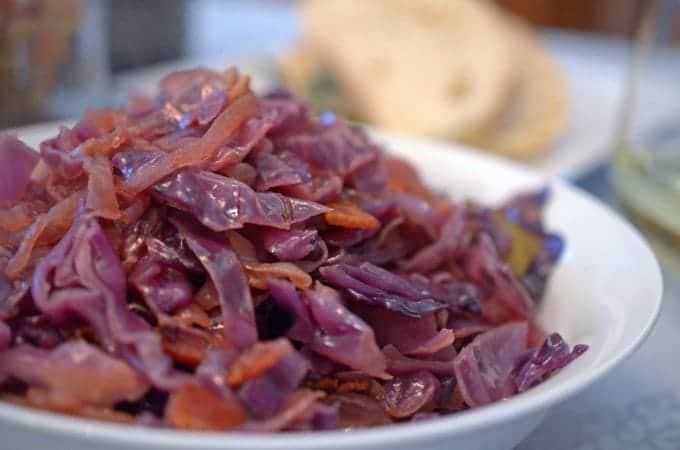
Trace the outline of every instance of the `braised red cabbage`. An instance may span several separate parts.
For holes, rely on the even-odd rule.
[[[426,285],[418,280],[412,280],[376,266],[370,263],[363,263],[359,265],[344,264],[325,266],[320,269],[321,275],[331,283],[346,290],[348,294],[357,300],[373,305],[379,305],[388,310],[397,311],[408,316],[419,318],[440,310],[450,310],[456,312],[474,312],[479,313],[481,311],[476,288],[472,285],[461,283],[446,289],[440,289],[435,286]]]
[[[464,347],[456,358],[454,365],[455,376],[466,404],[472,407],[483,405],[509,397],[517,392],[513,376],[517,361],[527,349],[528,331],[527,324],[522,322],[504,324],[479,335],[468,345]]]
[[[7,348],[10,345],[12,337],[12,332],[9,326],[4,322],[0,320],[0,349],[3,350]]]
[[[385,408],[389,415],[397,419],[408,418],[413,416],[420,411],[426,410],[433,403],[437,393],[441,386],[440,382],[432,373],[425,371],[412,373],[403,377],[397,377],[387,382],[385,386]]]
[[[256,193],[250,187],[236,180],[209,172],[193,170],[182,170],[170,176],[154,187],[162,201],[176,208],[191,212],[203,225],[215,231],[223,231],[240,228],[247,224],[252,224],[284,229],[289,229],[292,224],[304,221],[329,210],[326,206],[315,203],[288,197],[277,193]]]
[[[318,232],[314,229],[286,230],[272,229],[264,230],[263,242],[264,247],[267,251],[282,261],[293,261],[303,259],[313,251],[316,246]]]
[[[31,175],[40,158],[38,154],[25,144],[12,135],[0,135],[0,201],[6,201],[19,200],[23,195],[30,182]]]
[[[72,397],[89,405],[110,406],[122,401],[134,401],[142,397],[149,387],[143,376],[122,360],[113,357],[91,345],[79,340],[63,343],[51,351],[40,349],[24,344],[16,346],[0,355],[0,372],[24,382],[33,389],[43,389],[49,391],[51,395],[60,395]]]
[[[0,351],[0,400],[92,419],[187,430],[271,432],[362,428],[412,420],[429,420],[517,395],[548,378],[587,350],[582,344],[571,349],[558,334],[545,335],[534,314],[565,243],[542,223],[548,190],[521,194],[496,208],[452,201],[429,190],[409,163],[389,156],[359,128],[330,113],[313,118],[307,106],[282,89],[258,98],[249,88],[249,78],[232,69],[222,72],[197,69],[178,72],[165,77],[155,98],[136,98],[124,109],[90,111],[72,128],[62,127],[35,152],[12,135],[0,136]]]
[[[188,219],[172,218],[172,222],[177,228],[179,233],[186,241],[189,247],[203,265],[218,293],[225,339],[230,341],[239,348],[244,348],[255,343],[257,339],[252,298],[244,271],[236,255],[223,238],[221,242],[217,236],[211,236],[209,231],[202,229]]]
[[[569,346],[559,334],[554,333],[547,337],[542,346],[537,349],[532,350],[524,362],[520,363],[515,378],[515,382],[518,392],[522,392],[538,384],[546,379],[551,374],[563,368],[587,350],[587,346],[581,344],[577,345],[570,351]]]

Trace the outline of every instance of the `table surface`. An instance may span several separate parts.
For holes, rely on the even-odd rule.
[[[657,323],[647,340],[629,360],[591,387],[552,410],[541,425],[515,449],[527,450],[680,450],[680,359],[673,343],[680,342],[680,271],[662,262],[664,277],[664,296],[662,309]],[[606,166],[601,166],[575,180],[578,185],[616,208],[616,203],[608,181]]]

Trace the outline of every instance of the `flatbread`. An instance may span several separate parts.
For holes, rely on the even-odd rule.
[[[461,0],[381,0],[359,1],[335,0],[309,0],[301,4],[307,38],[314,44],[323,63],[331,66],[344,90],[349,93],[361,116],[382,127],[431,136],[456,137],[471,135],[486,127],[502,112],[515,80],[514,56],[504,34],[497,10],[483,1]]]
[[[517,65],[519,72],[509,100],[503,113],[485,128],[475,135],[468,136],[463,139],[466,143],[517,158],[527,158],[534,157],[552,145],[564,130],[568,117],[568,100],[564,81],[559,67],[542,47],[527,25],[512,17],[507,17],[508,38],[516,49]]]

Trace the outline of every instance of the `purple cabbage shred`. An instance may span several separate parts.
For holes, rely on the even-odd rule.
[[[330,111],[314,118],[307,105],[282,88],[258,98],[249,87],[249,78],[233,68],[221,71],[194,68],[165,76],[155,97],[135,97],[126,108],[90,111],[73,127],[62,127],[36,151],[11,134],[0,137],[0,401],[91,419],[192,431],[282,432],[361,428],[437,418],[516,396],[553,376],[585,352],[586,345],[569,346],[558,334],[546,334],[534,314],[566,243],[543,223],[550,190],[521,193],[496,208],[454,201],[429,189],[411,165],[390,155],[363,130]]]

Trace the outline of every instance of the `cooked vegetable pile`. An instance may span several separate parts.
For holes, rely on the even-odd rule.
[[[548,191],[518,195],[497,208],[453,202],[428,190],[408,163],[388,155],[361,130],[330,114],[311,118],[306,105],[281,90],[259,98],[250,91],[248,78],[231,68],[224,72],[195,70],[173,73],[162,81],[156,98],[134,98],[126,109],[87,112],[73,128],[63,127],[36,152],[11,135],[0,136],[0,398],[6,401],[87,418],[195,430],[244,430],[255,431],[347,429],[429,418],[481,406],[520,393],[541,382],[585,351],[585,346],[568,347],[558,334],[547,335],[535,320],[534,307],[561,252],[563,241],[543,228],[541,215]]]

